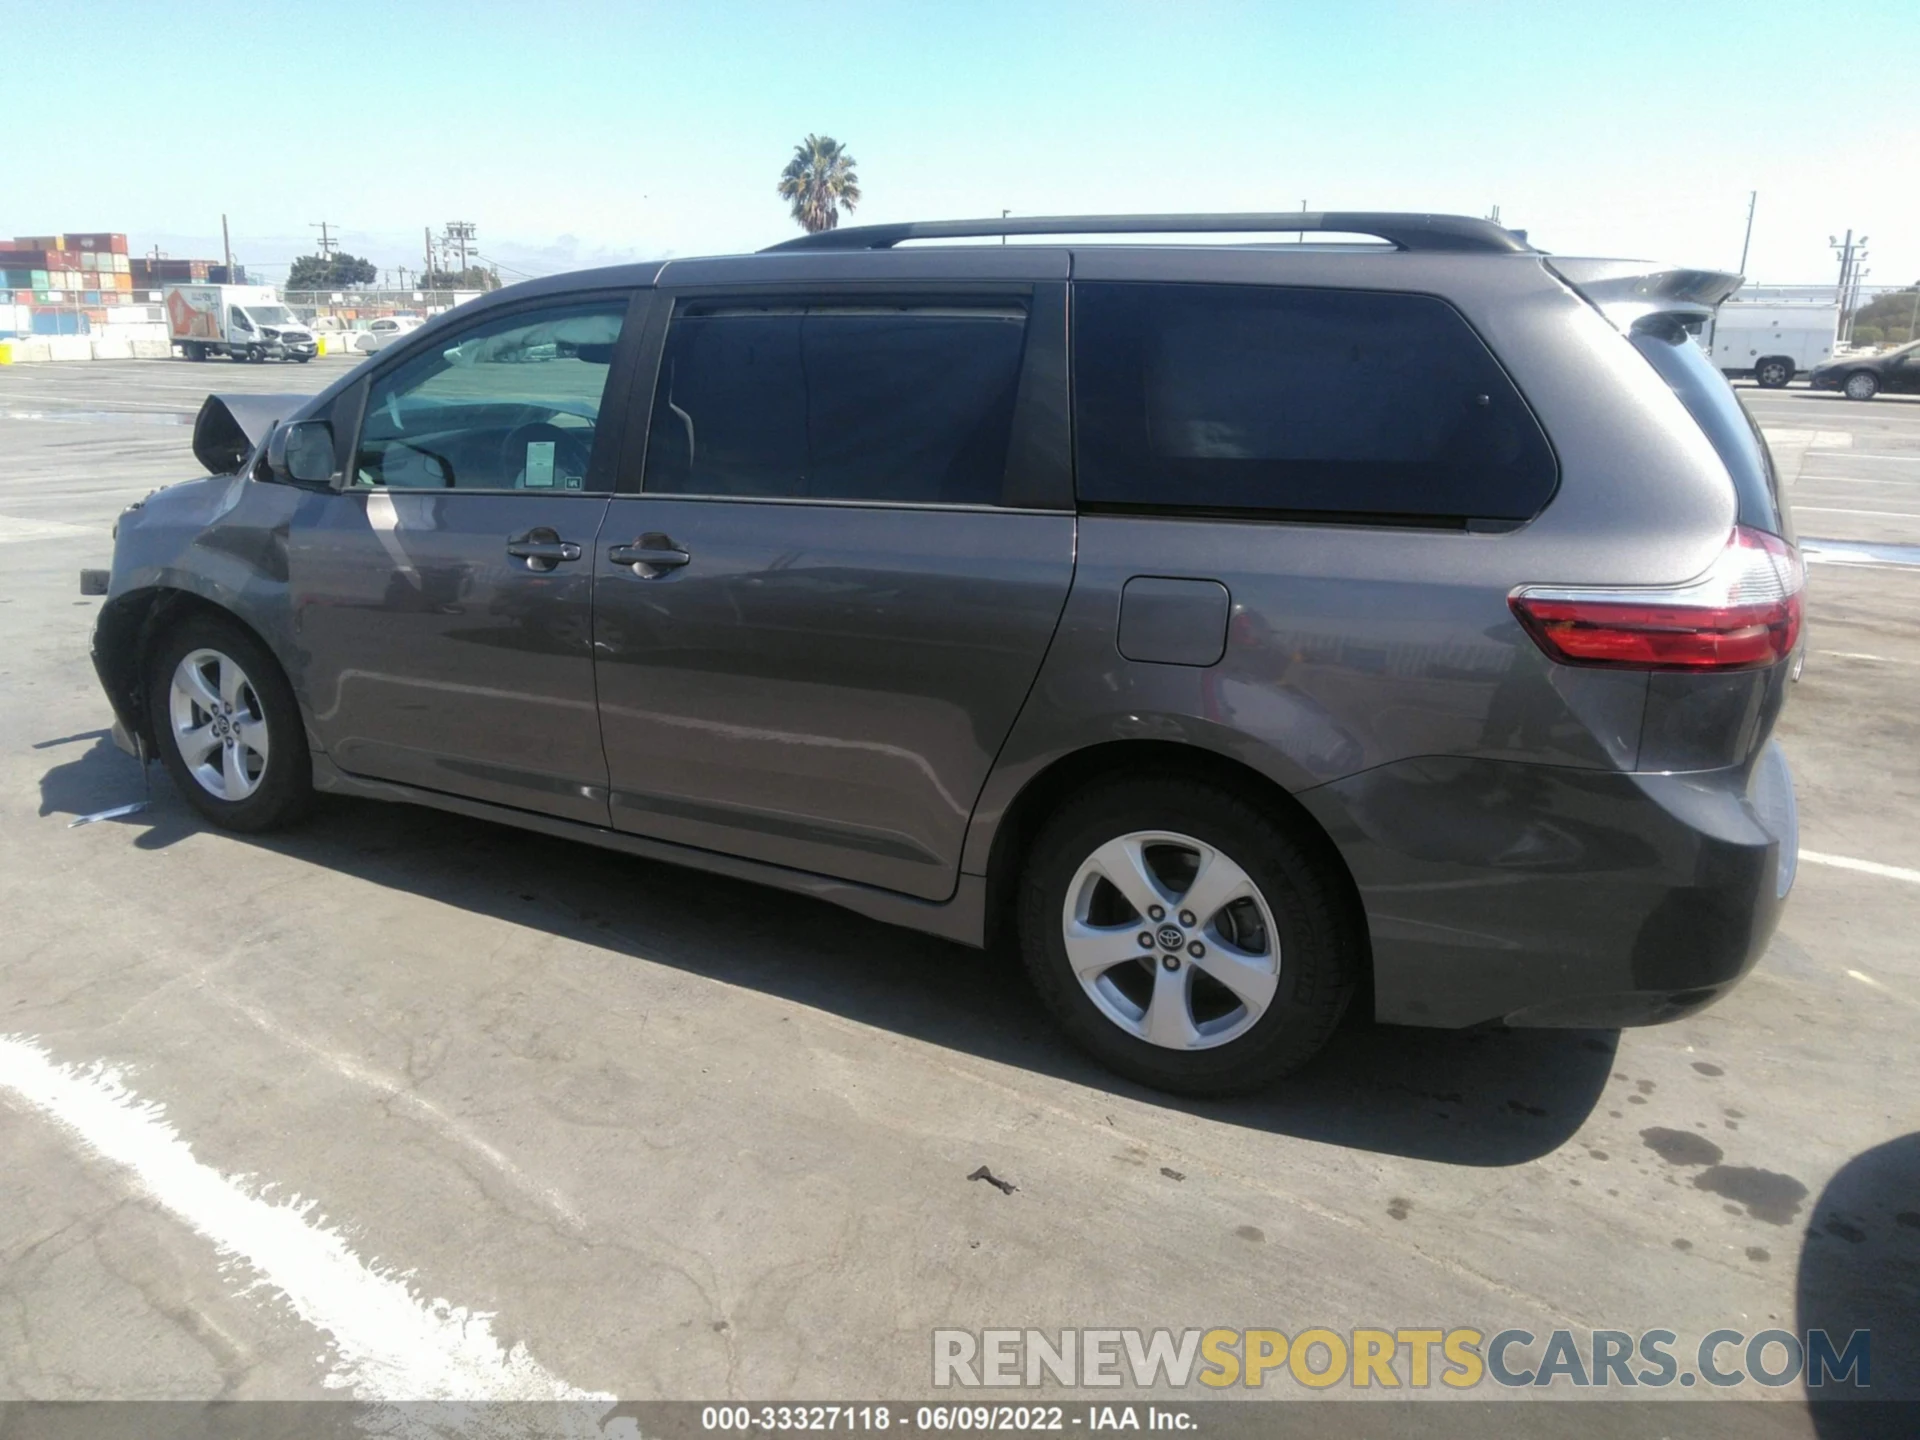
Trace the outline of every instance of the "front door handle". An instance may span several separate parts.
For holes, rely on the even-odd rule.
[[[510,539],[507,544],[507,555],[524,560],[528,569],[538,572],[552,571],[559,563],[578,561],[583,551],[578,543],[562,540],[553,529],[545,527],[537,527],[523,535]]]
[[[688,552],[679,548],[664,533],[650,532],[642,535],[634,544],[616,545],[608,549],[608,559],[615,564],[632,566],[636,574],[646,578],[656,578],[658,574],[688,565],[692,557]]]

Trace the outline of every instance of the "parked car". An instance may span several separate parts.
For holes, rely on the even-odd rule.
[[[1877,354],[1854,353],[1836,359],[1815,369],[1809,377],[1809,384],[1816,389],[1841,391],[1848,398],[1861,401],[1870,400],[1883,391],[1891,393],[1920,393],[1920,340]]]
[[[1728,274],[1542,255],[1490,222],[1436,215],[1037,218],[845,228],[738,257],[645,264],[528,281],[440,316],[309,400],[210,398],[194,434],[210,476],[162,490],[123,516],[93,653],[125,746],[161,758],[181,793],[214,824],[254,832],[292,822],[317,791],[433,806],[801,892],[964,944],[1012,944],[1067,1033],[1118,1072],[1163,1089],[1208,1094],[1268,1084],[1313,1056],[1357,996],[1383,1021],[1421,1025],[1621,1026],[1686,1016],[1728,991],[1765,948],[1793,879],[1798,840],[1789,769],[1771,736],[1800,644],[1803,572],[1760,434],[1689,332],[1738,281]],[[1284,230],[1381,236],[1377,245],[913,245],[911,239]]]
[[[373,319],[365,330],[355,332],[351,344],[354,351],[362,353],[376,353],[396,343],[420,327],[424,322],[416,316],[392,316]]]

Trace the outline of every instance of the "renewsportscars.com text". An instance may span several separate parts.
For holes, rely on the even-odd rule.
[[[1837,1343],[1825,1330],[1715,1330],[1686,1343],[1673,1330],[1593,1330],[1582,1338],[1564,1328],[1541,1335],[1519,1328],[1489,1333],[1470,1328],[1335,1329],[1314,1327],[1291,1334],[1275,1329],[1070,1329],[1050,1332],[1031,1329],[935,1330],[932,1381],[936,1388],[1091,1387],[1254,1389],[1291,1385],[1318,1391],[1341,1385],[1359,1389],[1470,1389],[1488,1384],[1512,1388],[1778,1387],[1794,1383],[1865,1390],[1871,1387],[1871,1336],[1857,1329]]]

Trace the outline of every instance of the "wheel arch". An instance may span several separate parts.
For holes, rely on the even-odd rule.
[[[1372,1011],[1372,953],[1366,911],[1350,868],[1332,837],[1308,809],[1271,778],[1241,760],[1199,746],[1156,739],[1121,739],[1090,745],[1063,755],[1032,776],[1014,796],[995,829],[987,859],[985,941],[992,946],[1008,940],[1021,866],[1047,816],[1071,795],[1111,777],[1169,773],[1213,783],[1251,800],[1289,829],[1333,877],[1345,896],[1362,950],[1357,1005],[1365,1015]]]
[[[242,629],[280,666],[284,677],[286,669],[268,638],[238,613],[197,592],[172,586],[156,585],[126,592],[107,601],[96,624],[92,652],[95,668],[116,714],[129,733],[142,739],[149,755],[157,754],[157,739],[148,707],[144,675],[148,657],[162,635],[191,615],[213,616]]]

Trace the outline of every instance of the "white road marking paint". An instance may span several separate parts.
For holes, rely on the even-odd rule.
[[[1914,884],[1920,884],[1920,870],[1882,864],[1875,862],[1814,852],[1803,849],[1798,853],[1801,860],[1831,867],[1844,869]]]
[[[1793,427],[1763,427],[1763,435],[1770,444],[1798,444],[1817,449],[1852,448],[1854,437],[1851,431],[1812,429]]]
[[[73,538],[83,536],[107,540],[110,534],[106,527],[89,527],[54,521],[0,516],[0,544]]]
[[[1856,460],[1879,462],[1920,463],[1920,453],[1908,454],[1889,452],[1870,452],[1854,451],[1846,455],[1829,457],[1837,461],[1848,462]]]
[[[1863,652],[1847,652],[1832,650],[1818,650],[1817,654],[1840,658],[1845,658],[1883,663],[1909,664],[1920,663],[1913,660],[1896,657],[1889,657]]]
[[[1795,512],[1826,513],[1833,513],[1857,515],[1876,515],[1891,518],[1913,518],[1920,519],[1920,513],[1912,512],[1890,512],[1882,510],[1802,505],[1796,502],[1792,507]]]
[[[1920,1005],[1920,1001],[1915,1001],[1910,997],[1903,995],[1870,976],[1857,970],[1848,969],[1845,973],[1850,977],[1888,997],[1902,1001],[1911,1005]]]
[[[318,1201],[296,1196],[277,1204],[197,1160],[157,1103],[141,1100],[110,1067],[60,1066],[33,1037],[0,1036],[0,1094],[13,1095],[75,1135],[87,1150],[126,1169],[141,1192],[260,1275],[259,1283],[278,1291],[303,1321],[331,1336],[334,1366],[323,1382],[371,1403],[438,1400],[481,1402],[549,1400],[612,1401],[614,1396],[582,1391],[550,1373],[519,1342],[505,1349],[492,1333],[491,1316],[441,1299],[425,1300],[407,1283],[409,1272],[377,1270],[351,1252],[341,1231],[313,1217]]]

